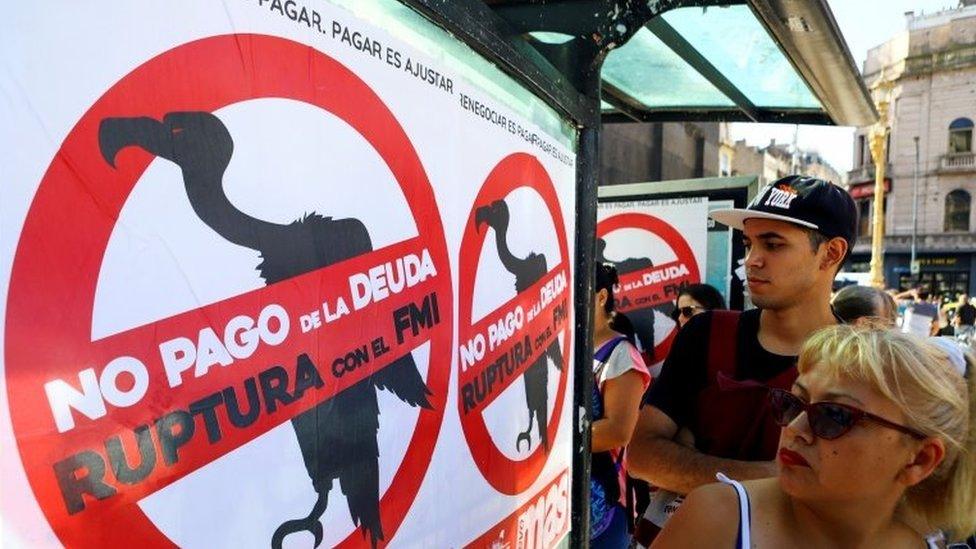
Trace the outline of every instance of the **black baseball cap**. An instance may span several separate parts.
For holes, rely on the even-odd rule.
[[[799,175],[792,175],[780,179],[766,186],[754,200],[744,209],[717,210],[710,213],[711,217],[720,223],[742,231],[745,220],[756,218],[783,221],[816,230],[828,238],[840,237],[845,239],[851,247],[856,237],[858,222],[858,213],[855,203],[847,191],[825,180]]]

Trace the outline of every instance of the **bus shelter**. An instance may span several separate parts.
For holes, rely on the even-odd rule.
[[[17,4],[0,21],[0,186],[0,266],[3,348],[0,400],[0,529],[8,546],[469,546],[516,547],[585,546],[588,539],[589,409],[592,387],[591,304],[595,247],[600,124],[604,121],[731,120],[864,126],[877,115],[825,0],[564,0],[236,0],[223,2]]]

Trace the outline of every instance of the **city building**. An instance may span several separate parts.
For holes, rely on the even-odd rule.
[[[743,140],[732,142],[727,138],[727,133],[723,131],[723,140],[720,155],[729,153],[731,169],[727,175],[760,175],[760,183],[769,183],[790,174],[796,173],[819,178],[841,185],[844,181],[844,177],[816,152],[811,151],[797,150],[794,156],[794,146],[775,142],[773,139],[766,147],[750,146]]]
[[[604,185],[708,177],[716,177],[719,172],[719,123],[676,122],[668,123],[647,123],[624,122],[604,124],[601,139],[601,171],[599,184]]]
[[[839,184],[843,177],[816,153],[800,150],[794,159],[793,146],[772,141],[765,147],[750,146],[744,140],[732,141],[727,123],[625,123],[604,124],[604,132],[601,142],[601,185],[708,177],[725,177],[741,175],[758,175],[761,183],[771,182],[791,173],[800,173],[822,178]]]
[[[834,184],[843,186],[846,182],[846,174],[842,174],[830,165],[818,152],[801,151],[798,156],[798,171],[802,174],[832,182]]]
[[[976,280],[976,225],[973,218],[972,198],[976,190],[976,158],[973,147],[973,133],[976,116],[976,0],[965,0],[956,8],[930,14],[906,13],[906,29],[888,41],[870,50],[863,68],[863,78],[869,86],[882,81],[891,83],[886,163],[885,198],[884,277],[887,286],[904,289],[920,285],[938,293],[974,292]],[[870,127],[860,127],[854,137],[853,168],[848,175],[850,192],[857,202],[861,216],[859,237],[847,270],[869,271],[875,168],[870,152]],[[918,275],[912,275],[910,256],[913,230],[917,233]],[[913,178],[916,166],[916,138],[918,146],[917,193]],[[913,210],[917,210],[917,222],[913,222]]]

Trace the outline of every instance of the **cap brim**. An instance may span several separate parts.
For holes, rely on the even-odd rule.
[[[818,225],[805,221],[787,216],[748,209],[727,209],[725,210],[716,210],[709,213],[710,217],[718,222],[738,230],[743,230],[745,220],[750,219],[767,219],[785,222],[813,229],[819,230]]]

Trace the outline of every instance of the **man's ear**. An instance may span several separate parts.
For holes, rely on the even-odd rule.
[[[839,237],[835,237],[823,244],[825,251],[820,267],[823,270],[831,270],[835,272],[839,271],[841,265],[847,254],[848,248],[848,244],[846,240]]]

